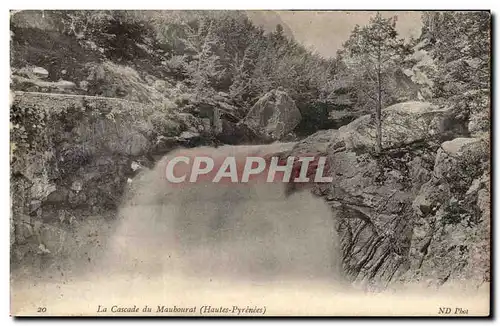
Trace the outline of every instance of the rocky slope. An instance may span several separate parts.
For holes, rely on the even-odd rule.
[[[384,288],[392,283],[426,282],[438,286],[453,280],[467,280],[478,286],[489,279],[490,182],[488,138],[468,138],[467,123],[449,109],[435,106],[429,103],[411,102],[394,105],[383,112],[383,142],[384,152],[378,157],[374,152],[374,124],[370,116],[364,116],[337,130],[321,131],[298,143],[291,154],[318,152],[328,155],[334,181],[328,185],[317,185],[313,191],[330,203],[335,216],[340,221],[338,231],[341,235],[344,259],[344,268],[353,283],[376,289]]]

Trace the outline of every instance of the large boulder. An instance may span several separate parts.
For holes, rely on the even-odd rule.
[[[292,131],[301,122],[301,114],[294,101],[286,92],[279,90],[274,90],[267,93],[258,100],[250,110],[245,118],[244,117],[243,123],[263,134],[275,140],[281,139]]]

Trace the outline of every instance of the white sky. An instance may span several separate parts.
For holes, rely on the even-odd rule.
[[[293,33],[296,40],[307,46],[316,49],[322,56],[334,56],[336,52],[347,39],[356,24],[363,25],[368,23],[370,17],[377,12],[374,11],[279,11],[276,12],[283,22],[289,26]],[[401,36],[406,38],[411,36],[418,37],[420,33],[421,23],[420,19],[421,11],[389,11],[387,12],[381,12],[384,17],[398,16],[396,27]]]

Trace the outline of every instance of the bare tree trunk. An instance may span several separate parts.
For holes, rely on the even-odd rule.
[[[213,119],[214,131],[216,135],[220,134],[223,130],[222,122],[221,118],[221,114],[220,109],[216,107],[213,112]]]
[[[382,123],[381,118],[382,100],[381,77],[381,60],[380,43],[379,45],[378,57],[377,70],[377,96],[376,119],[376,152],[381,154],[382,148]]]

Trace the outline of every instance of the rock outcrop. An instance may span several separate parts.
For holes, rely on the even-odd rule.
[[[382,113],[383,126],[382,133],[382,148],[394,148],[429,139],[440,140],[451,139],[453,135],[465,133],[467,129],[464,121],[455,117],[455,113],[449,108],[445,107],[440,107],[428,102],[404,102],[386,108]],[[358,150],[375,148],[375,133],[376,131],[375,120],[371,115],[365,115],[346,125],[338,129],[339,136],[335,138],[342,138],[347,149]]]
[[[258,100],[250,110],[243,121],[244,124],[274,140],[278,140],[289,134],[300,122],[301,118],[301,114],[294,101],[286,92],[279,90],[274,90],[267,93]]]
[[[466,122],[454,117],[452,112],[445,108],[438,108],[428,103],[410,102],[388,107],[383,113],[383,142],[385,150],[379,155],[374,154],[374,126],[370,116],[364,116],[337,130],[320,131],[297,144],[291,154],[318,152],[328,156],[333,180],[331,184],[316,185],[313,191],[329,203],[339,224],[338,230],[342,242],[344,270],[353,283],[373,289],[380,289],[402,280],[409,282],[425,277],[441,284],[448,280],[463,277],[473,277],[477,285],[486,277],[489,266],[487,257],[489,205],[488,154],[486,143],[479,139],[459,138],[441,143],[447,139],[458,137],[465,128]],[[445,217],[444,210],[437,203],[450,207],[449,200],[454,200],[456,208],[467,208],[468,213],[460,212],[455,215],[456,222],[452,225]],[[435,265],[446,252],[447,258],[438,269]],[[470,168],[464,171],[464,164]],[[444,211],[436,216],[439,209]]]
[[[42,231],[52,222],[73,220],[70,216],[62,217],[69,210],[81,210],[83,215],[109,210],[119,205],[122,195],[127,188],[127,181],[136,174],[137,166],[153,166],[156,156],[160,157],[174,148],[202,145],[212,145],[213,136],[200,119],[188,113],[176,113],[149,105],[117,99],[72,95],[15,92],[11,110],[11,169],[13,232],[13,241],[22,245],[32,238],[36,252],[41,250],[37,247],[42,243],[51,253],[55,250],[48,242],[54,241],[49,232],[45,238]]]
[[[458,138],[442,143],[436,155],[432,176],[421,188],[413,203],[416,216],[410,253],[411,264],[409,273],[405,278],[414,281],[426,281],[434,285],[441,285],[449,280],[472,282],[477,285],[490,281],[489,269],[490,233],[490,186],[489,151],[487,142],[477,138]]]

